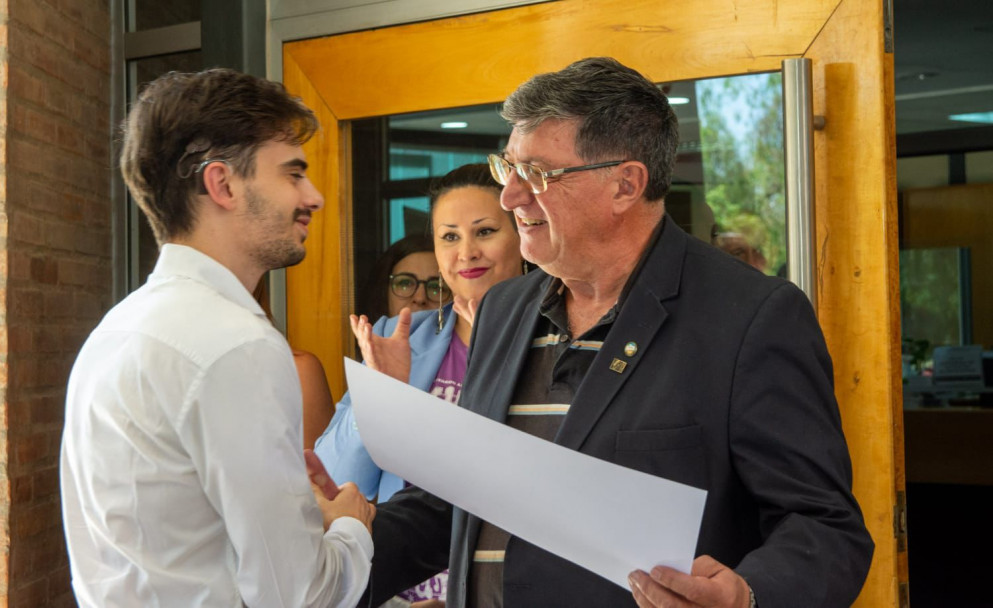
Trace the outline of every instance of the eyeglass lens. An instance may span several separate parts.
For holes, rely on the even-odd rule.
[[[506,160],[496,154],[488,156],[489,164],[492,174],[495,180],[502,185],[507,186],[511,173],[516,171],[520,178],[527,183],[533,193],[538,194],[544,192],[547,188],[547,183],[541,170],[532,165],[521,163],[522,164],[513,165]]]
[[[425,280],[419,280],[415,275],[407,273],[401,273],[391,276],[390,283],[391,291],[397,296],[403,298],[409,298],[413,296],[421,283],[425,285],[425,293],[428,299],[436,302],[444,300],[449,297],[450,292],[447,286],[443,284],[438,277],[431,277]]]

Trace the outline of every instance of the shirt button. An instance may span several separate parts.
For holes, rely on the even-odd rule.
[[[565,343],[569,341],[570,337],[568,334],[560,334],[559,339],[560,343]]]

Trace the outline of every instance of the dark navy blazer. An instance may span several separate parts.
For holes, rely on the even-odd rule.
[[[556,438],[556,443],[595,457],[709,491],[697,549],[734,568],[751,585],[761,608],[849,606],[865,580],[874,547],[851,489],[851,466],[833,390],[832,366],[820,328],[807,298],[791,283],[765,275],[684,232],[668,219],[634,276],[613,327],[579,389]],[[449,564],[449,608],[465,604],[466,579],[480,521],[413,487],[380,507],[373,525],[375,552],[371,582],[372,607]],[[540,301],[552,278],[538,270],[521,277],[491,288],[478,310],[460,405],[495,420],[504,421],[533,336]],[[635,606],[630,591],[512,536],[505,557],[504,597],[507,608],[562,606]],[[609,368],[615,357],[627,364],[619,374]],[[629,341],[638,345],[633,357],[624,353]],[[514,488],[527,501],[528,487]],[[451,523],[450,546],[443,544]]]

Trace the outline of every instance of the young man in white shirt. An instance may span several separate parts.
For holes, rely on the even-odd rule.
[[[218,69],[192,74],[170,73],[151,83],[138,98],[125,124],[121,169],[129,189],[151,225],[162,250],[148,282],[112,309],[90,336],[80,352],[69,380],[61,466],[63,511],[74,589],[80,606],[353,606],[365,587],[373,550],[369,529],[376,510],[348,483],[332,501],[314,496],[302,452],[301,391],[289,346],[251,295],[264,272],[301,262],[311,215],[323,207],[323,198],[306,176],[307,164],[301,146],[319,127],[313,113],[278,84],[228,70]]]

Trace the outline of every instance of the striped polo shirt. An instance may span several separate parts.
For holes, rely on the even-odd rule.
[[[506,421],[509,426],[549,441],[553,441],[580,385],[598,352],[616,316],[617,307],[612,308],[595,326],[575,340],[569,333],[563,285],[557,278],[551,283],[539,309],[541,315],[523,368],[528,372],[521,375],[515,390]],[[468,608],[500,608],[503,604],[502,586],[504,554],[510,535],[503,530],[486,522],[482,522],[469,574],[467,600]]]

